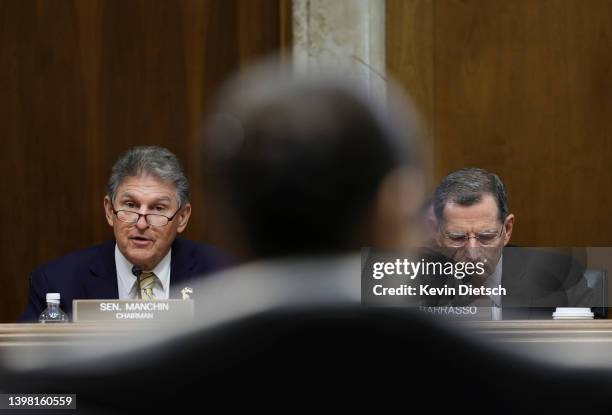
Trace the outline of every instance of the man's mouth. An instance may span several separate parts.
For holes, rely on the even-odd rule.
[[[141,248],[149,246],[153,241],[150,239],[144,236],[134,236],[129,238],[129,239],[132,243],[134,245],[139,248]]]

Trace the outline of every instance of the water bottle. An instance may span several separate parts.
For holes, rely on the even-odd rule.
[[[46,295],[47,307],[41,314],[39,317],[39,323],[65,323],[69,322],[67,314],[59,307],[60,299],[60,293],[47,293]]]

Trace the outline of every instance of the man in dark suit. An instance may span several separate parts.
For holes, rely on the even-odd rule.
[[[113,166],[104,202],[106,218],[114,233],[114,240],[69,254],[36,269],[32,274],[28,305],[20,321],[35,321],[46,306],[46,292],[56,292],[61,294],[60,307],[71,315],[73,299],[165,299],[175,297],[189,278],[220,269],[226,261],[221,253],[210,247],[176,237],[186,229],[191,213],[191,205],[189,201],[189,184],[175,155],[165,148],[152,147],[135,147],[127,151]]]
[[[584,279],[584,264],[560,251],[513,247],[508,247],[516,218],[509,212],[506,190],[501,180],[497,175],[478,168],[464,168],[445,176],[434,192],[434,211],[437,224],[436,242],[446,256],[456,262],[483,263],[484,273],[459,280],[452,277],[446,278],[444,282],[456,286],[460,284],[489,288],[502,287],[506,292],[502,295],[474,296],[469,295],[452,298],[452,304],[465,304],[480,298],[480,304],[488,303],[491,308],[492,319],[502,319],[502,306],[504,310],[504,318],[550,318],[555,307],[588,307],[593,296]]]

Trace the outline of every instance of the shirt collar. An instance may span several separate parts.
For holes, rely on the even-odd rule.
[[[121,282],[121,280],[130,287],[126,287],[129,292],[135,288],[136,278],[132,273],[133,264],[128,261],[115,243],[115,258],[117,269],[117,273]],[[162,260],[161,260],[153,270],[145,270],[153,272],[157,276],[163,290],[165,290],[169,286],[171,266],[171,254],[172,250],[171,248]]]
[[[494,271],[485,282],[485,286],[490,288],[499,287],[502,281],[502,267],[503,255],[501,255],[499,260]],[[495,303],[498,307],[501,303],[501,296],[498,295],[494,296],[492,294],[491,298]]]

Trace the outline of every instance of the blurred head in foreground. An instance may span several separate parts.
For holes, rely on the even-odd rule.
[[[221,202],[242,242],[242,251],[249,257],[278,257],[354,251],[366,246],[389,248],[401,246],[410,234],[410,221],[414,219],[422,202],[420,138],[415,112],[397,97],[396,90],[388,91],[391,98],[384,102],[371,98],[360,84],[332,76],[295,76],[288,68],[283,70],[260,67],[245,76],[235,79],[226,85],[215,108],[207,122],[204,137],[203,155],[211,197]]]

